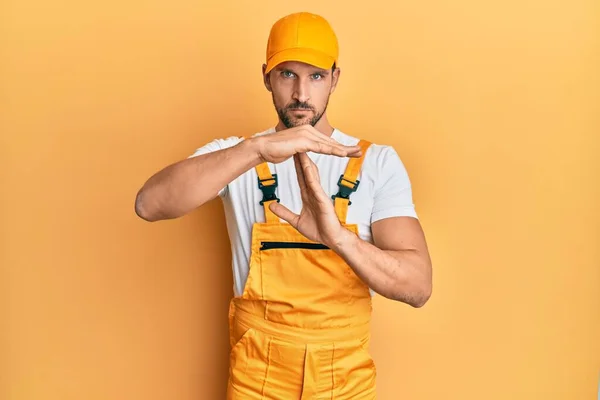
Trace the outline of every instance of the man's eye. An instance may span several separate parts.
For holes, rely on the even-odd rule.
[[[320,73],[316,73],[312,75],[312,77],[315,81],[316,80],[322,79],[323,76]]]
[[[290,71],[283,71],[282,74],[284,77],[289,78],[293,77],[295,75]]]

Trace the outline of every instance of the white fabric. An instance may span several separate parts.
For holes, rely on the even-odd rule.
[[[396,151],[390,146],[373,144],[367,152],[359,178],[360,182],[357,191],[352,194],[346,223],[359,225],[359,238],[372,243],[371,223],[386,218],[400,216],[417,217],[412,198],[411,184],[406,170]],[[241,295],[248,275],[251,246],[252,225],[257,222],[265,222],[264,209],[259,203],[262,198],[262,193],[258,187],[256,170],[252,168],[233,181],[218,193],[223,202],[228,232],[231,244],[234,285],[234,295]],[[282,163],[276,164],[268,163],[272,174],[277,174],[278,180],[277,195],[283,205],[298,214],[302,208],[301,195],[297,180],[293,159],[291,158]],[[337,182],[347,166],[348,158],[309,153],[310,157],[318,167],[322,186],[330,197],[338,192]],[[191,157],[235,146],[243,140],[237,136],[214,140],[198,149]],[[360,140],[335,129],[331,137],[344,145],[356,145]],[[275,132],[274,127],[254,135],[263,135]]]

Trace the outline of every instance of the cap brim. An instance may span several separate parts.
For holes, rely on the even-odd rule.
[[[333,57],[327,55],[321,52],[316,51],[312,49],[300,48],[292,48],[280,52],[276,54],[267,62],[266,73],[270,72],[275,67],[281,63],[291,61],[302,62],[323,69],[328,69],[332,67],[335,61]]]

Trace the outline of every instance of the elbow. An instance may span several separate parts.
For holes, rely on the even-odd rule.
[[[411,300],[408,304],[414,308],[420,308],[424,306],[429,300],[431,296],[432,292],[432,290],[431,285],[426,286],[428,287],[419,288]]]
[[[135,200],[135,204],[134,208],[137,216],[142,219],[149,222],[153,222],[157,220],[157,219],[149,209],[147,199],[145,199],[146,193],[143,188],[138,191]]]
[[[426,268],[422,269],[422,273],[418,275],[418,278],[415,276],[411,286],[412,292],[411,300],[408,304],[414,308],[420,308],[424,306],[429,300],[432,294],[432,273],[431,264],[427,264]]]
[[[416,283],[408,286],[405,284],[399,285],[393,296],[389,296],[392,300],[399,301],[407,304],[414,308],[422,308],[429,300],[432,293],[432,285],[430,280],[416,284]]]

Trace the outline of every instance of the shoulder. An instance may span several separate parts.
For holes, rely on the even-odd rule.
[[[418,218],[413,201],[411,182],[406,168],[397,150],[392,145],[379,143],[371,143],[365,155],[361,173],[361,180],[368,183],[366,187],[371,189],[370,193],[373,197],[373,204],[370,217],[370,224],[380,220],[393,217],[409,217]],[[339,140],[352,145],[358,143],[359,139],[342,133]]]

